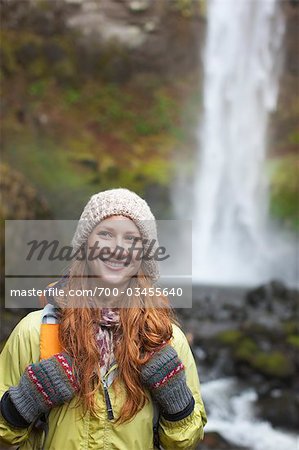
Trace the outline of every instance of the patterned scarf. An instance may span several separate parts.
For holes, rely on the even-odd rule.
[[[119,308],[101,308],[101,318],[95,328],[96,338],[100,355],[100,368],[101,374],[103,377],[115,359],[114,354],[114,348],[117,341],[120,336],[120,327]],[[57,307],[56,301],[50,290],[51,286],[55,286],[57,288],[63,288],[67,281],[69,275],[64,275],[58,282],[49,284],[47,287],[46,294],[47,302]]]
[[[100,366],[101,376],[104,376],[107,371],[112,363],[115,359],[114,355],[114,351],[115,345],[120,334],[119,326],[120,322],[119,313],[119,308],[102,308],[101,313],[101,317],[98,328],[96,332],[96,338],[99,349],[100,355]]]

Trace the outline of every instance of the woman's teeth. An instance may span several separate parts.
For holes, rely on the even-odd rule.
[[[123,263],[118,263],[107,261],[104,263],[112,267],[124,267],[125,265],[124,261]]]

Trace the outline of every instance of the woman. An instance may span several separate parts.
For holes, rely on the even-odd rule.
[[[81,215],[72,243],[75,256],[68,273],[57,285],[63,290],[53,298],[48,288],[51,306],[29,314],[15,327],[3,350],[0,360],[1,392],[0,438],[7,444],[18,445],[22,449],[40,448],[41,433],[37,426],[47,420],[48,427],[42,448],[54,450],[94,449],[145,450],[154,449],[153,418],[156,404],[160,413],[158,436],[163,449],[193,449],[203,437],[203,428],[207,420],[200,392],[200,384],[194,359],[186,337],[179,327],[167,298],[158,294],[155,283],[159,277],[159,268],[155,256],[158,245],[155,219],[145,201],[133,192],[120,188],[102,192],[92,196]],[[59,322],[59,351],[45,358],[40,352],[41,325],[52,321]]]

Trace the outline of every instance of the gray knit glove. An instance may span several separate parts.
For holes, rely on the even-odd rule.
[[[179,358],[175,349],[170,345],[166,344],[161,349],[154,353],[149,361],[141,367],[141,378],[142,382],[149,390],[161,409],[162,416],[167,420],[173,421],[180,420],[188,416],[193,411],[195,402],[192,394],[186,383],[185,369],[183,364]]]
[[[8,388],[9,395],[15,407],[22,417],[29,423],[33,422],[41,413],[46,413],[54,407],[70,401],[78,390],[79,388],[76,378],[72,369],[72,358],[67,354],[63,352],[34,364],[29,365],[25,370],[21,378],[18,386]]]

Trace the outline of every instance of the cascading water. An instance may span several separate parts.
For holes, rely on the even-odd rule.
[[[296,276],[294,240],[290,243],[290,236],[274,229],[268,218],[268,190],[265,164],[267,144],[268,115],[275,110],[277,100],[283,35],[285,26],[279,0],[260,1],[208,0],[207,5],[207,31],[204,57],[203,116],[199,130],[199,151],[192,196],[194,206],[193,219],[193,280],[199,282],[250,285],[277,277],[292,285]],[[178,202],[178,191],[183,192],[179,180],[173,194]],[[177,211],[179,216],[186,216],[182,209]]]
[[[255,402],[257,395],[254,389],[250,386],[245,389],[240,384],[236,378],[222,378],[210,381],[201,385],[201,390],[203,399],[208,410],[208,422],[205,428],[205,432],[216,431],[227,440],[238,447],[243,445],[246,449],[255,450],[276,450],[277,448],[282,450],[292,450],[297,448],[299,442],[297,434],[273,427],[269,422],[255,417]]]

